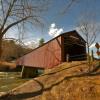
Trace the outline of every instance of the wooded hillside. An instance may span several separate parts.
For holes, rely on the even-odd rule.
[[[3,45],[2,46],[3,50],[2,53],[1,60],[10,61],[14,60],[19,57],[22,56],[27,53],[31,51],[32,49],[29,48],[17,43],[13,40],[3,40]]]

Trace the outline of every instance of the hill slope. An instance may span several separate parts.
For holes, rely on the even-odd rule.
[[[100,66],[96,65],[97,66],[91,66],[91,70],[88,74],[87,71],[87,69],[88,67],[86,63],[87,62],[72,62],[70,63],[64,63],[60,65],[55,68],[51,69],[45,71],[45,74],[33,79],[18,87],[14,89],[2,97],[1,98],[0,100],[100,100]]]

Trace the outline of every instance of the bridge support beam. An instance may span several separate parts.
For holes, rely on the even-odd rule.
[[[38,74],[37,68],[25,66],[22,66],[21,77],[24,78],[32,78],[37,76]]]

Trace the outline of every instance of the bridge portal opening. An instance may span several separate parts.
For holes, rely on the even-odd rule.
[[[85,60],[86,59],[86,55],[85,50],[83,46],[80,46],[76,44],[72,44],[74,45],[65,46],[64,49],[64,61],[67,61],[65,60],[69,59],[69,61],[76,61]],[[68,56],[69,58],[67,58]]]

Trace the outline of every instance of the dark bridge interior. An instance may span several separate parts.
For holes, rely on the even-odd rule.
[[[67,57],[69,57],[69,61],[76,61],[85,60],[86,58],[86,50],[85,43],[82,41],[80,41],[82,40],[77,38],[75,39],[76,38],[72,39],[69,37],[64,37],[64,61],[68,60],[67,59]]]

